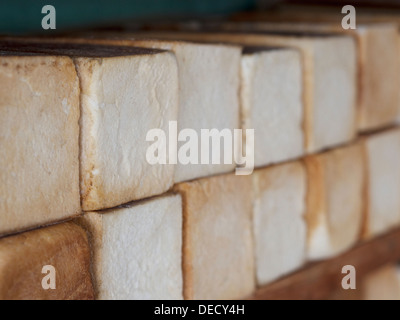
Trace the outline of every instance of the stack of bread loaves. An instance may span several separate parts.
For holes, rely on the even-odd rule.
[[[264,286],[302,267],[309,262],[333,257],[345,252],[361,241],[371,239],[400,225],[400,142],[399,113],[400,66],[397,25],[366,24],[358,32],[343,32],[328,24],[246,22],[222,24],[213,32],[165,32],[97,34],[75,38],[0,40],[0,256],[0,299],[237,299],[249,297],[258,286]],[[254,155],[255,172],[248,176],[235,175],[235,162],[217,164],[176,161],[176,152],[194,152],[186,147],[189,136],[167,137],[166,163],[150,163],[148,133],[155,129],[168,133],[175,122],[178,133],[185,129],[198,136],[206,129],[229,130],[254,129],[254,149],[246,151]],[[382,43],[388,46],[385,58],[380,58]],[[53,271],[56,279],[53,289],[50,276]],[[176,151],[170,146],[179,139]]]

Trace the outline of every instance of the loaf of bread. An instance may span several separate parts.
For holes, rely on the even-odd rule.
[[[263,32],[304,32],[317,34],[326,33],[347,34],[353,36],[357,43],[359,76],[359,90],[358,103],[359,107],[358,122],[358,128],[363,131],[383,128],[395,122],[400,111],[400,101],[399,97],[400,79],[400,57],[398,27],[396,24],[382,23],[358,24],[356,30],[348,29],[350,30],[343,29],[340,23],[287,23],[289,22],[271,23],[255,22],[253,23],[231,23],[219,25],[221,29],[232,31]]]
[[[173,185],[174,166],[170,164],[150,164],[145,157],[150,144],[146,142],[147,133],[153,129],[161,129],[167,134],[170,121],[176,121],[178,109],[178,77],[176,60],[172,53],[144,54],[99,60],[82,58],[75,59],[81,81],[82,113],[81,143],[82,147],[81,166],[82,205],[84,210],[95,210],[112,207],[117,205],[163,193]]]
[[[363,279],[363,292],[365,300],[400,300],[400,268],[395,265],[389,265],[371,273],[367,277]]]
[[[87,236],[83,229],[71,222],[61,224],[0,239],[0,300],[77,300],[94,299],[94,292],[91,279],[90,268],[90,251]]]
[[[119,45],[158,49],[172,51],[175,55],[177,60],[179,72],[179,108],[177,130],[178,128],[178,150],[188,142],[189,138],[185,135],[179,136],[183,129],[194,130],[200,139],[202,129],[216,129],[220,131],[224,129],[234,130],[240,128],[239,113],[239,96],[241,47],[232,45],[205,44],[177,41],[169,41],[151,40],[147,37],[128,33],[102,33],[98,34],[94,33],[86,38],[60,38],[56,40],[63,42],[88,43],[107,45]],[[198,163],[183,164],[180,160],[176,165],[174,181],[177,183],[234,171],[235,167],[233,156],[229,158],[233,163],[226,163],[221,155],[220,164],[212,163],[207,164],[201,161],[201,145],[199,141],[198,150]],[[210,143],[209,153],[212,154],[213,147]]]
[[[65,219],[80,213],[79,179],[79,128],[78,123],[80,115],[79,102],[79,83],[73,62],[70,58],[50,55],[16,53],[1,51],[0,74],[0,182],[0,234],[8,234]]]
[[[302,78],[302,65],[300,52],[294,49],[262,48],[244,48],[241,66],[241,116],[243,129],[254,129],[254,159],[255,167],[261,167],[300,157],[305,154],[305,141],[303,131],[304,110],[302,98],[303,91]]]
[[[253,221],[255,244],[256,269],[258,285],[265,285],[288,273],[300,268],[305,261],[306,255],[307,232],[305,218],[306,207],[305,207],[307,183],[305,168],[301,162],[293,162],[259,170],[254,173],[254,206]]]
[[[155,142],[147,141],[149,130],[161,129],[167,137],[170,121],[177,121],[179,98],[178,68],[175,56],[169,52],[128,47],[82,45],[77,44],[13,42],[2,43],[2,50],[18,50],[22,52],[32,52],[72,56],[80,81],[81,120],[80,121],[80,175],[82,206],[84,211],[99,210],[114,207],[128,202],[161,194],[168,190],[173,185],[174,165],[160,163],[158,164],[149,163],[147,156],[148,149]],[[51,162],[51,151],[42,154]],[[59,84],[63,81],[52,84],[59,91],[63,89]],[[73,146],[77,149],[79,144],[75,138]],[[165,151],[166,163],[168,163],[169,152]],[[46,90],[50,92],[48,85],[48,79],[46,79]],[[63,181],[62,177],[57,177],[57,182]],[[69,174],[71,169],[63,168]],[[70,69],[75,70],[72,63]],[[55,189],[49,195],[59,190]],[[46,127],[50,124],[46,120]],[[70,188],[67,183],[65,188]]]
[[[211,33],[169,32],[147,32],[140,35],[149,37],[211,42],[220,42],[252,46],[273,46],[294,48],[300,50],[302,56],[303,68],[304,124],[303,128],[306,142],[306,151],[313,153],[351,141],[355,137],[356,131],[357,70],[357,54],[355,41],[349,36],[325,36],[294,34],[282,34],[278,35],[270,34]]]
[[[77,222],[87,230],[91,244],[94,281],[97,299],[106,300],[160,300],[169,300],[182,299],[182,271],[181,267],[182,245],[182,202],[179,195],[173,195],[156,198],[99,213],[93,212],[87,213]]]
[[[307,171],[308,178],[307,207],[308,244],[307,249],[309,259],[314,260],[328,258],[340,254],[354,245],[359,239],[361,235],[363,212],[365,177],[364,152],[360,143],[350,146],[337,149],[318,155],[309,156],[304,161]]]
[[[381,133],[373,134],[367,137],[363,140],[367,161],[368,183],[367,195],[368,194],[366,221],[364,236],[368,238],[374,237],[400,225],[400,134],[400,129],[395,129]]]
[[[255,287],[253,245],[251,219],[252,204],[252,195],[251,176],[236,176],[232,174],[204,179],[192,182],[179,184],[174,189],[182,195],[183,205],[183,261],[184,283],[184,298],[191,300],[239,299],[250,295]]]

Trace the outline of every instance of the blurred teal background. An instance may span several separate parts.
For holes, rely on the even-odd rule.
[[[41,13],[43,6],[48,5],[54,6],[56,10],[56,23],[57,31],[61,32],[76,29],[107,26],[111,26],[148,19],[167,18],[192,17],[208,15],[225,15],[240,11],[251,9],[255,7],[257,0],[99,0],[95,1],[85,0],[0,0],[0,34],[17,34],[54,32],[54,30],[44,31],[41,26],[41,22],[45,14]]]

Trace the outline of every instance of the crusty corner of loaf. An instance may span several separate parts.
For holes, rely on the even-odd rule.
[[[75,65],[75,67],[80,78],[84,78],[86,76],[92,76],[95,71],[95,70],[98,66],[102,64],[103,59],[101,58],[81,58],[77,57],[79,58],[73,58],[73,61]]]
[[[65,258],[72,256],[75,261],[79,261],[79,268],[74,269],[72,274],[61,272],[58,276],[57,282],[64,284],[58,293],[57,299],[67,300],[76,299],[82,300],[83,299],[89,300],[94,298],[92,279],[89,271],[90,267],[90,251],[88,237],[84,229],[78,225],[72,222],[67,222],[62,224],[50,227],[51,229],[49,236],[59,237],[60,243],[58,252],[62,251]],[[63,264],[63,269],[68,270],[71,266],[71,261],[67,260],[61,260],[58,262]]]
[[[182,232],[183,240],[182,270],[183,274],[183,298],[186,300],[193,300],[195,296],[194,297],[193,253],[193,233],[192,229],[194,220],[193,215],[193,211],[202,206],[202,204],[207,202],[210,185],[210,178],[188,182],[184,182],[179,184],[174,187],[173,191],[178,193],[182,196],[183,219],[183,228]]]
[[[368,199],[370,199],[370,191],[368,187],[370,182],[368,163],[369,159],[367,147],[367,139],[365,136],[359,138],[358,143],[360,145],[362,156],[364,175],[363,197],[362,220],[362,224],[360,232],[360,240],[367,240],[372,237],[372,233],[369,226],[370,224],[369,211],[370,213],[370,204]]]
[[[320,157],[316,155],[311,155],[304,158],[303,163],[305,167],[307,174],[308,180],[306,200],[307,210],[305,216],[308,228],[308,239],[310,239],[314,230],[318,228],[320,224],[320,213],[325,211],[325,194],[324,175],[324,171],[322,161]]]
[[[101,265],[101,255],[103,244],[103,218],[101,214],[94,212],[89,212],[80,217],[74,220],[74,224],[75,223],[84,229],[87,235],[89,243],[90,248],[91,264],[90,270],[93,282],[96,297],[98,297],[101,284],[101,274],[102,270]]]
[[[183,182],[181,183],[175,184],[172,189],[173,192],[179,194],[177,193],[182,194],[188,192],[192,187],[192,182]]]
[[[189,208],[190,198],[191,190],[193,190],[194,186],[193,184],[198,184],[198,182],[183,182],[185,183],[180,183],[174,186],[173,192],[180,195],[182,200],[183,227],[182,232],[183,241],[182,246],[182,263],[183,285],[183,298],[186,300],[194,300],[193,275],[193,259],[192,236],[192,232],[191,228],[192,224],[191,209]]]
[[[93,182],[91,181],[86,181],[82,180],[81,186],[81,202],[83,211],[88,212],[96,210],[100,210],[105,209],[103,203],[99,200],[105,198],[98,195],[98,189],[93,186]],[[84,185],[83,187],[82,185],[83,183]]]

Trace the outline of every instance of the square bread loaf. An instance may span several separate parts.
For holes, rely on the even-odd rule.
[[[241,116],[243,129],[254,129],[254,161],[255,167],[261,167],[300,157],[305,154],[305,141],[303,131],[304,112],[303,100],[302,65],[300,52],[294,49],[262,48],[244,48],[241,65]]]
[[[2,43],[2,50],[18,50],[22,52],[31,52],[70,56],[75,63],[70,65],[79,74],[81,115],[80,124],[80,177],[82,206],[84,211],[107,209],[126,203],[164,193],[173,185],[174,167],[168,160],[169,154],[166,150],[166,163],[151,164],[147,158],[148,149],[155,143],[147,140],[150,130],[160,129],[167,135],[170,121],[177,121],[179,98],[178,68],[175,56],[171,52],[128,47],[84,45],[86,44],[14,42]],[[61,90],[64,87],[53,85]],[[74,140],[76,149],[79,144]]]
[[[364,236],[368,238],[376,236],[400,225],[400,133],[400,129],[395,129],[381,133],[373,134],[366,137],[363,142],[365,147],[367,161],[368,183],[367,193],[368,197],[365,229]]]
[[[90,268],[90,250],[87,236],[83,229],[73,223],[69,222],[0,239],[0,300],[79,300],[94,299],[94,292],[91,279]]]
[[[102,300],[175,300],[182,299],[182,271],[181,267],[182,255],[182,202],[179,195],[173,195],[156,198],[99,213],[89,212],[77,222],[84,227],[88,232],[92,250],[92,260],[96,298]]]
[[[255,171],[254,176],[254,204],[253,223],[255,242],[256,270],[258,285],[265,285],[301,267],[306,259],[307,230],[305,218],[306,208],[306,193],[307,185],[306,172],[304,166],[301,162],[293,162]]]
[[[359,72],[359,90],[358,103],[359,107],[358,122],[358,128],[362,131],[373,130],[385,127],[395,122],[400,110],[400,99],[399,95],[400,83],[400,58],[398,27],[396,24],[384,23],[378,23],[358,24],[356,30],[351,29],[347,30],[343,29],[340,23],[312,23],[308,22],[298,23],[279,22],[279,23],[248,22],[246,23],[233,23],[223,24],[219,27],[231,31],[264,32],[304,32],[318,34],[330,34],[330,33],[351,35],[356,40],[358,56],[357,57]]]
[[[160,194],[168,190],[173,184],[174,166],[170,164],[150,164],[145,157],[150,144],[146,141],[148,131],[155,129],[160,129],[167,134],[170,121],[176,121],[178,110],[178,77],[176,60],[172,53],[148,53],[122,57],[98,59],[77,58],[75,61],[81,82],[82,105],[81,166],[81,188],[83,209],[87,211],[108,208],[132,201]]]
[[[365,180],[364,152],[361,143],[337,149],[321,154],[307,157],[304,161],[307,171],[308,179],[307,202],[307,212],[306,216],[308,229],[308,239],[307,250],[309,259],[316,260],[328,258],[339,254],[356,244],[360,237],[362,228]]]
[[[246,46],[274,46],[298,49],[301,53],[303,72],[304,123],[303,128],[305,137],[306,151],[312,153],[352,141],[356,135],[357,72],[357,51],[354,39],[349,36],[330,36],[295,34],[258,34],[224,33],[158,32],[146,32],[143,36],[171,39],[199,41],[206,42],[219,42],[235,44]]]
[[[252,208],[252,195],[251,176],[236,176],[232,174],[204,179],[192,182],[179,184],[174,189],[182,195],[183,205],[183,261],[184,283],[184,298],[191,300],[241,299],[251,294],[255,287],[254,262],[251,218]]]
[[[157,40],[130,33],[93,34],[87,38],[67,38],[59,39],[57,41],[85,43],[89,42],[95,44],[131,46],[167,50],[175,54],[177,61],[179,73],[179,108],[177,129],[179,136],[172,139],[178,140],[178,150],[188,142],[190,138],[180,133],[184,129],[189,129],[200,138],[202,129],[216,129],[220,131],[227,129],[232,130],[240,128],[239,92],[240,82],[240,69],[241,47],[232,45],[206,44],[178,41]],[[191,163],[185,164],[178,161],[175,171],[174,180],[177,183],[234,171],[235,167],[232,154],[232,163],[225,163],[223,157],[220,158],[220,164],[206,164],[201,161],[201,145],[199,141],[198,148],[198,164]],[[210,156],[216,147],[210,142]]]
[[[70,58],[50,55],[16,53],[0,51],[0,182],[0,235],[8,234],[65,219],[80,214],[79,180],[79,80],[73,62]]]

